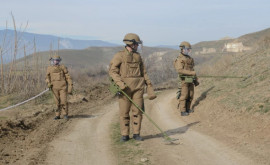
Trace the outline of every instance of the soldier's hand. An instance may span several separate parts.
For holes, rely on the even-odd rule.
[[[48,85],[49,90],[51,90],[53,86],[50,82]]]
[[[155,99],[157,97],[155,93],[152,85],[147,85],[146,92],[147,90],[148,99],[151,100]]]
[[[129,87],[124,83],[121,87],[120,85],[120,89],[123,90],[127,89]]]
[[[69,85],[68,88],[68,94],[72,95],[72,90],[73,86],[71,85]]]

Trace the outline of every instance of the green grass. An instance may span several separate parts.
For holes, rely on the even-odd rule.
[[[140,159],[144,157],[148,157],[150,155],[145,153],[144,151],[140,146],[141,143],[132,139],[127,142],[120,142],[121,135],[120,132],[120,126],[119,122],[116,123],[114,123],[111,127],[112,132],[111,136],[113,143],[113,149],[116,156],[117,156],[118,162],[119,165],[141,165],[150,164],[150,161],[144,162],[140,162]]]
[[[0,109],[5,108],[16,103],[18,102],[16,102],[17,98],[16,100],[15,96],[11,95],[7,95],[5,96],[1,96],[0,99]]]
[[[4,120],[8,119],[8,118],[4,116],[0,116],[0,120]]]
[[[260,110],[257,110],[261,113],[265,113],[269,112],[270,108],[270,103],[266,103],[266,104],[259,105],[258,109]]]

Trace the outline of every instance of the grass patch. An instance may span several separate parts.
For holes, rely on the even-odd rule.
[[[259,77],[259,81],[262,81],[266,79],[268,77],[265,75],[260,75]]]
[[[241,89],[246,88],[251,85],[252,85],[252,82],[240,82],[242,83],[238,83],[237,86],[239,88],[243,88]]]
[[[141,158],[147,157],[150,155],[145,155],[144,151],[140,146],[141,142],[136,141],[132,139],[127,142],[120,142],[121,135],[120,132],[120,126],[119,122],[115,123],[111,126],[112,133],[111,136],[113,143],[113,149],[116,156],[118,160],[118,165],[147,165],[151,163],[149,161],[145,162],[140,162]]]
[[[8,118],[4,116],[0,116],[0,120],[7,120]]]
[[[53,95],[52,91],[49,91],[47,92],[41,96],[35,99],[35,104],[46,104],[54,102],[53,101]]]
[[[10,106],[13,105],[20,103],[34,96],[30,96],[26,98],[22,98],[22,95],[18,94],[9,94],[11,95],[1,96],[0,99],[0,109],[2,109]],[[50,91],[48,92],[47,92],[41,96],[31,101],[33,103],[37,105],[38,104],[49,104],[54,103],[53,96],[52,92]],[[22,105],[21,107],[23,107]]]
[[[270,104],[268,103],[267,103],[263,105],[259,105],[259,110],[258,111],[262,113],[266,113],[270,111]]]
[[[245,109],[249,112],[251,111],[253,107],[251,106],[250,106]]]
[[[12,95],[8,95],[4,96],[1,96],[0,99],[0,109],[5,108],[13,104],[15,103],[13,103],[14,101],[14,97],[13,99]]]

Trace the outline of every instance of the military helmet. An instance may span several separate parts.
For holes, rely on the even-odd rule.
[[[187,48],[191,49],[191,44],[189,42],[185,41],[184,41],[182,42],[181,43],[179,47],[182,48],[180,49]]]
[[[56,54],[52,56],[50,60],[56,60],[61,61],[62,60],[60,56]]]
[[[137,34],[131,33],[127,33],[129,34],[126,34],[123,40],[124,43],[128,45],[135,44],[142,44],[142,42]]]

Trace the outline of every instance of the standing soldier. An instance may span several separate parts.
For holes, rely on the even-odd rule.
[[[69,74],[67,69],[64,65],[60,65],[61,60],[60,56],[56,55],[54,55],[50,60],[52,64],[52,65],[47,68],[46,78],[46,82],[48,86],[52,91],[57,105],[57,109],[55,111],[56,115],[54,119],[56,120],[60,119],[61,112],[61,110],[63,114],[65,119],[68,119],[68,112],[67,93],[72,95],[72,86],[73,88],[72,80]]]
[[[138,45],[143,43],[142,42],[137,34],[129,33],[125,35],[123,42],[126,44],[125,49],[115,54],[113,58],[110,63],[109,74],[115,83],[140,107],[143,108],[143,98],[144,88],[147,84],[147,91],[149,99],[157,98],[154,93],[149,91],[153,91],[152,85],[150,80],[146,72],[142,59],[140,55],[137,51]],[[125,96],[121,95],[119,97],[120,120],[121,136],[122,134],[121,141],[124,142],[129,140],[129,133],[130,117],[129,112],[132,111],[131,117],[133,120],[132,126],[133,130],[133,139],[140,141],[144,140],[140,135],[141,124],[142,120],[142,112],[135,107]]]
[[[196,78],[192,81],[194,82],[185,82],[185,77],[183,76],[196,76],[196,72],[194,70],[194,61],[192,57],[190,57],[191,50],[191,46],[189,42],[184,41],[179,46],[181,51],[179,55],[175,61],[174,62],[174,66],[179,75],[180,80],[179,80],[181,83],[181,93],[179,101],[180,106],[181,116],[187,116],[194,111],[190,109],[194,94],[194,84],[195,86],[199,85],[199,83]]]

